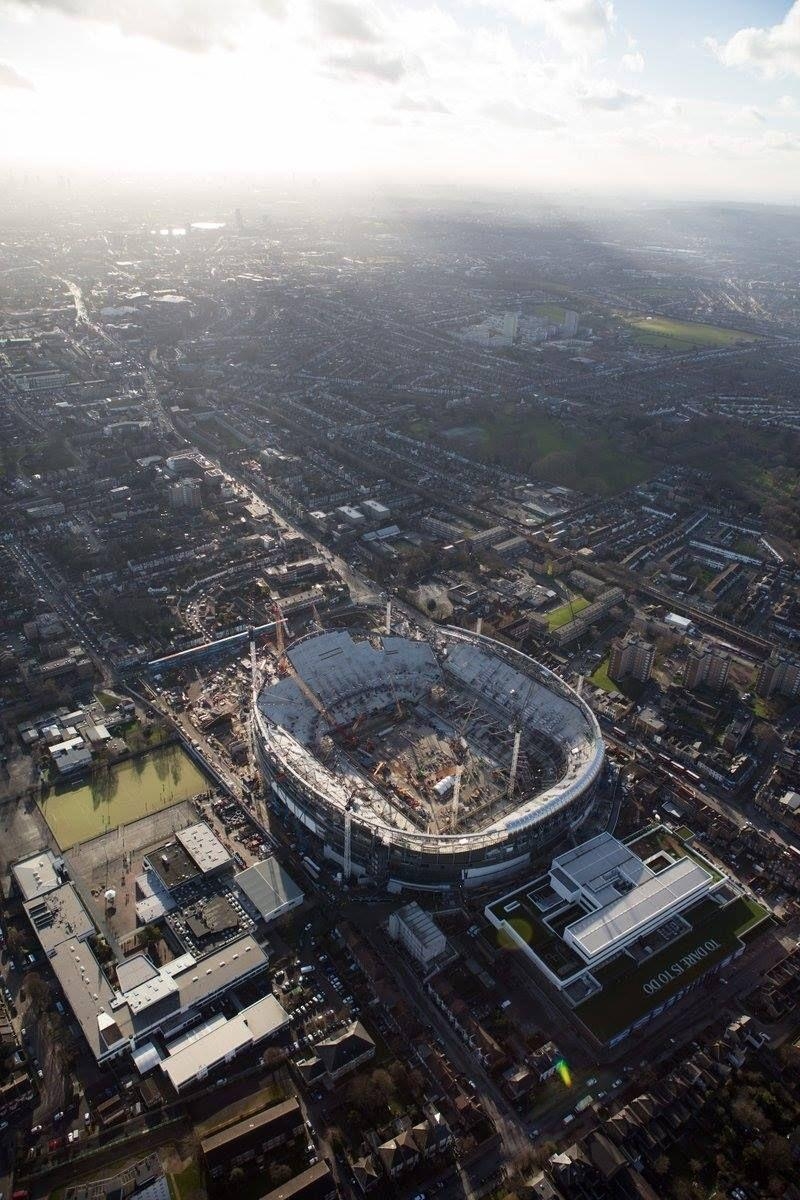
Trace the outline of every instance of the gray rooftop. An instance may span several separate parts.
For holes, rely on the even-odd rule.
[[[600,910],[579,919],[566,928],[564,938],[589,962],[616,947],[622,948],[653,925],[660,918],[664,920],[677,913],[690,902],[708,892],[712,877],[709,872],[693,859],[683,858],[646,880],[627,894],[620,896]]]
[[[268,920],[303,900],[303,893],[293,880],[275,858],[268,858],[251,866],[235,876],[234,880],[257,910],[263,919]]]

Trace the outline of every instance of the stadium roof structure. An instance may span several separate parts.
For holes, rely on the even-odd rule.
[[[339,809],[356,808],[360,819],[403,836],[415,850],[435,837],[419,830],[364,772],[340,756],[333,770],[317,757],[321,738],[333,726],[343,726],[367,714],[376,714],[403,701],[415,704],[426,701],[435,686],[449,686],[478,699],[507,728],[510,720],[553,741],[563,752],[563,768],[556,782],[542,791],[521,795],[517,807],[477,830],[435,835],[437,841],[452,848],[466,843],[477,834],[497,839],[533,824],[577,800],[597,779],[604,763],[604,747],[596,719],[583,701],[552,673],[530,659],[488,639],[449,627],[425,639],[384,635],[357,639],[345,630],[301,637],[286,653],[296,678],[290,675],[264,688],[257,700],[256,717],[271,754],[325,804]]]

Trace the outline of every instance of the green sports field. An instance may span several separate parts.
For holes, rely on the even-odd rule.
[[[634,331],[635,339],[640,345],[661,349],[684,351],[700,348],[722,348],[744,342],[759,340],[759,335],[707,324],[677,320],[661,316],[638,315],[622,317],[623,322]]]

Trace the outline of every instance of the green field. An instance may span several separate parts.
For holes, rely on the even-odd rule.
[[[534,312],[538,317],[560,324],[565,320],[566,310],[563,306],[553,303],[542,303],[534,305]]]
[[[640,456],[620,447],[615,440],[596,429],[588,431],[579,422],[560,420],[542,412],[520,411],[515,405],[497,407],[489,419],[482,422],[482,440],[474,449],[485,461],[584,492],[606,495],[626,489],[652,476],[658,468]]]
[[[621,318],[634,332],[635,339],[640,345],[678,351],[687,351],[696,348],[721,348],[734,345],[738,342],[748,342],[759,340],[759,335],[707,324],[676,320],[660,316],[633,316]]]
[[[40,809],[62,851],[105,833],[207,791],[210,783],[180,746],[168,745],[109,767],[97,767],[85,782],[74,785],[60,785],[39,801]]]
[[[582,596],[574,596],[572,600],[547,613],[548,628],[552,631],[561,628],[569,623],[584,609],[589,606],[589,601]]]

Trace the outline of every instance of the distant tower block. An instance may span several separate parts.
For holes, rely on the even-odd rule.
[[[503,317],[502,332],[503,339],[510,344],[516,340],[518,329],[519,317],[517,313],[510,312],[506,312]]]
[[[392,605],[391,599],[387,600],[385,616],[385,632],[386,636],[391,635]]]
[[[236,207],[235,214],[235,224],[236,232],[240,234],[244,232],[244,226],[241,209]]]

